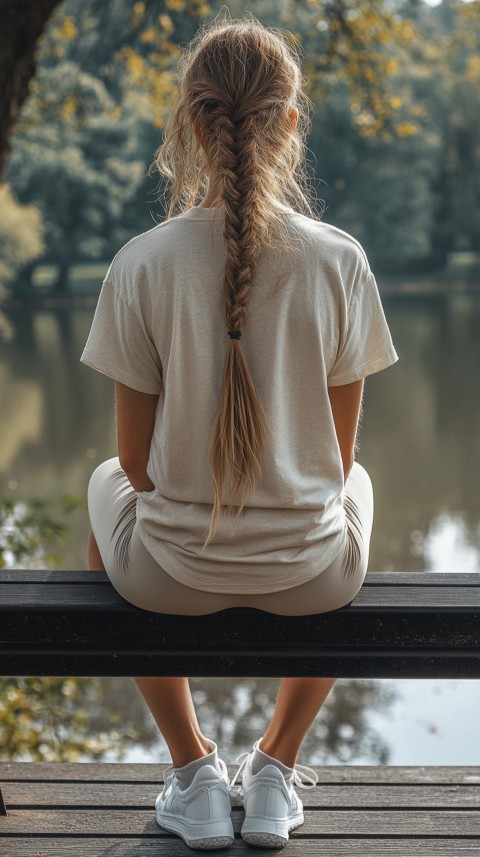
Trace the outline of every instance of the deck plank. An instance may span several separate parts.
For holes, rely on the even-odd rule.
[[[335,808],[339,809],[380,808],[410,808],[413,800],[417,808],[444,809],[479,809],[480,789],[470,785],[447,784],[415,786],[415,794],[412,794],[412,785],[385,784],[337,785],[329,783],[300,794],[305,808]],[[74,807],[85,809],[100,807],[111,809],[122,807],[133,809],[151,809],[161,786],[157,783],[96,783],[93,789],[91,783],[56,783],[46,782],[41,785],[30,782],[16,783],[5,783],[3,788],[6,804],[12,810],[16,808],[49,808]]]
[[[242,841],[237,839],[232,847],[217,854],[232,857],[257,857],[281,853],[282,857],[407,857],[479,857],[479,840],[456,840],[436,838],[431,840],[423,840],[412,838],[408,840],[389,839],[365,840],[354,839],[306,840],[293,836],[281,852],[261,848],[247,849]],[[194,852],[178,839],[172,839],[160,844],[158,839],[131,839],[107,838],[101,840],[87,837],[80,840],[31,838],[23,840],[8,838],[2,840],[2,853],[11,857],[191,857]]]
[[[0,762],[0,782],[78,782],[115,782],[162,783],[167,764],[143,763],[65,763],[49,762],[32,764],[28,762]],[[443,783],[480,785],[480,766],[383,766],[332,765],[316,768],[320,784],[337,783],[359,784],[363,783],[396,785],[405,784],[439,784]],[[229,764],[228,769],[232,777],[238,766]]]
[[[301,837],[337,836],[340,830],[344,836],[380,837],[388,830],[389,836],[420,837],[462,837],[466,835],[477,837],[480,854],[480,812],[476,810],[419,810],[413,807],[408,810],[373,809],[357,810],[307,810],[301,832]],[[8,810],[8,815],[0,821],[3,835],[125,836],[152,835],[160,838],[166,836],[157,825],[152,809],[112,810],[96,807],[92,810],[76,809],[32,809]],[[240,829],[242,812],[235,812],[233,816],[234,826]]]
[[[480,768],[330,766],[319,769],[320,785],[302,794],[306,808],[304,825],[294,833],[282,854],[286,857],[396,857],[477,857],[480,853]],[[0,779],[5,793],[8,815],[0,820],[0,851],[7,857],[134,857],[191,857],[192,851],[180,840],[157,826],[152,804],[163,779],[165,765],[120,764],[0,763]],[[235,806],[232,815],[237,839],[227,854],[238,857],[247,851],[239,835],[244,812]],[[255,849],[255,854],[272,854],[271,849]]]

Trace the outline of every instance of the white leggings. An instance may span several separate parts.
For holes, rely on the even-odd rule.
[[[102,463],[92,474],[88,491],[88,502],[91,525],[106,571],[114,587],[126,600],[139,607],[151,611],[171,614],[190,615],[206,614],[233,607],[250,607],[282,615],[306,615],[330,611],[348,604],[358,592],[363,582],[367,568],[370,538],[373,519],[373,493],[370,478],[362,466],[355,462],[346,483],[344,504],[347,521],[347,535],[343,549],[330,565],[313,579],[296,587],[271,593],[249,594],[213,593],[195,589],[180,583],[163,570],[148,552],[140,537],[136,520],[136,494],[119,464],[118,457]]]

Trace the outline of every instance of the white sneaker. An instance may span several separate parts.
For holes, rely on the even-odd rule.
[[[240,766],[230,786],[233,795],[235,792],[234,785],[238,776],[242,772],[242,789],[245,818],[241,831],[242,838],[249,845],[264,847],[281,848],[287,844],[290,831],[302,825],[304,821],[303,806],[295,790],[294,785],[305,788],[314,787],[319,778],[311,768],[299,766],[292,770],[291,775],[285,775],[275,764],[267,764],[254,775],[252,768],[252,752],[239,757]]]
[[[158,795],[155,805],[157,822],[163,828],[180,836],[191,849],[207,849],[224,848],[230,846],[234,840],[234,832],[230,814],[231,810],[229,791],[228,773],[224,762],[218,759],[220,770],[211,765],[204,765],[197,770],[190,785],[182,791],[175,773],[172,767],[166,769],[164,790]]]

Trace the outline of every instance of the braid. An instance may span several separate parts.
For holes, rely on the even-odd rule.
[[[266,418],[239,341],[246,320],[248,300],[254,277],[257,257],[261,244],[261,235],[256,220],[257,155],[253,119],[249,118],[235,122],[231,116],[222,114],[214,124],[217,159],[223,178],[223,199],[225,210],[224,238],[226,250],[224,289],[226,327],[231,337],[226,357],[221,395],[211,437],[210,460],[214,486],[214,501],[207,543],[215,532],[222,505],[222,496],[225,486],[228,491],[230,513],[235,509],[237,520],[247,498],[252,493],[260,468],[260,456],[267,429]]]

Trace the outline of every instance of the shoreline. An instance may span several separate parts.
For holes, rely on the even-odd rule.
[[[377,278],[381,297],[387,299],[436,299],[453,295],[480,295],[480,273],[475,272],[472,276],[447,277],[444,272],[440,272],[438,278],[428,277],[411,277],[399,275],[382,279],[381,275]],[[45,290],[41,287],[30,293],[18,295],[6,293],[0,301],[0,311],[5,313],[28,309],[35,310],[52,310],[95,309],[100,288],[80,290],[74,286],[66,294],[58,294]]]

